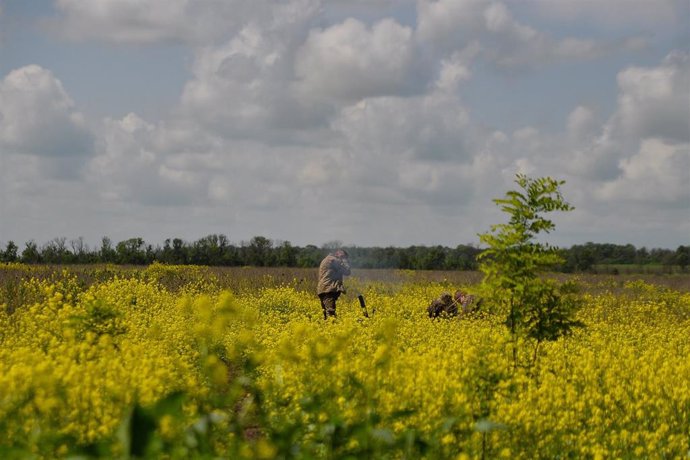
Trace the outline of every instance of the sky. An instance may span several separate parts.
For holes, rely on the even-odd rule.
[[[0,244],[82,237],[93,246],[105,235],[115,242],[138,236],[155,245],[175,236],[190,242],[216,232],[239,244],[258,235],[299,245],[339,242],[359,246],[459,245],[479,243],[478,234],[507,219],[491,200],[514,188],[516,174],[565,180],[562,193],[575,210],[553,217],[557,229],[543,239],[560,247],[590,242],[669,248],[690,244],[690,3],[686,0],[177,0],[0,0]]]

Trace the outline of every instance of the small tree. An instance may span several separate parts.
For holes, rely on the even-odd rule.
[[[271,266],[273,262],[273,241],[263,236],[256,236],[251,239],[247,248],[247,255],[246,264],[253,266]]]
[[[487,245],[488,249],[478,256],[481,270],[484,274],[481,289],[489,305],[498,313],[506,315],[506,325],[510,330],[513,347],[514,367],[518,367],[518,341],[522,338],[534,343],[534,353],[530,365],[536,362],[539,346],[545,340],[553,340],[570,332],[573,327],[581,325],[574,317],[578,304],[572,283],[560,283],[540,276],[564,261],[556,248],[535,241],[535,237],[542,232],[548,233],[555,228],[554,223],[542,216],[546,213],[556,211],[569,211],[573,209],[563,198],[559,189],[563,182],[548,177],[533,179],[519,173],[515,181],[522,190],[507,192],[505,198],[493,200],[510,218],[509,223],[493,225],[490,232],[479,235],[481,242]]]
[[[99,262],[104,263],[114,263],[117,259],[117,252],[113,247],[112,242],[110,238],[106,236],[102,237],[100,249],[99,249],[97,254],[99,259]]]
[[[38,248],[36,243],[32,240],[25,243],[25,248],[22,252],[21,257],[22,262],[30,264],[35,263],[39,263],[42,261],[41,254]]]
[[[123,264],[143,265],[147,263],[146,246],[144,241],[141,237],[136,237],[117,243],[116,248],[118,263]]]
[[[16,262],[18,259],[18,246],[14,242],[10,240],[7,244],[4,252],[0,251],[0,259],[4,262]]]
[[[677,249],[674,254],[675,263],[680,266],[681,271],[685,272],[688,265],[690,265],[690,246],[686,246],[681,245]],[[9,242],[8,245],[9,248]]]

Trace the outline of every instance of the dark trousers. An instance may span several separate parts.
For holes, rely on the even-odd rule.
[[[324,319],[328,319],[329,316],[336,317],[336,302],[340,295],[340,292],[333,292],[331,293],[325,293],[319,294],[319,296],[324,315]]]

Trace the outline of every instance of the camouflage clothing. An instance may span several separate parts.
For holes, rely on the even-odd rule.
[[[457,302],[453,298],[449,292],[443,292],[440,297],[432,301],[430,305],[427,309],[428,314],[430,318],[435,318],[441,316],[454,316],[458,314],[458,309]]]
[[[479,307],[479,303],[475,303],[475,296],[471,295],[457,291],[455,297],[459,306],[460,304],[462,315],[464,316],[474,311]]]
[[[474,296],[465,293],[461,291],[456,291],[454,295],[452,296],[447,292],[442,293],[440,297],[434,300],[427,309],[428,314],[430,318],[436,318],[440,316],[444,316],[448,317],[452,316],[456,316],[461,312],[461,316],[465,316],[476,309],[478,305],[473,305],[474,301]]]
[[[336,317],[336,301],[340,295],[339,291],[334,293],[327,293],[319,294],[320,301],[324,316],[324,320],[330,317]]]
[[[322,260],[319,269],[319,279],[317,287],[317,294],[333,293],[337,292],[341,293],[345,291],[343,284],[343,277],[351,274],[349,262],[344,258],[339,258],[334,255],[330,254]]]
[[[343,277],[351,274],[349,262],[346,257],[338,257],[332,254],[328,254],[322,261],[319,268],[319,278],[317,288],[317,295],[319,296],[324,314],[325,320],[330,316],[336,316],[336,302],[341,293],[345,292],[343,284]]]

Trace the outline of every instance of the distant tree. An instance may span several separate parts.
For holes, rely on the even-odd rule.
[[[685,246],[681,245],[676,249],[675,256],[675,263],[680,266],[680,270],[685,271],[690,263],[690,246]]]
[[[100,248],[97,253],[98,260],[103,263],[116,263],[118,254],[114,248],[113,248],[111,239],[105,235],[101,240],[101,244]]]
[[[70,241],[70,245],[72,249],[72,254],[75,262],[80,263],[89,263],[89,248],[82,236],[77,238]]]
[[[325,251],[330,252],[334,251],[338,249],[343,248],[343,242],[339,240],[332,240],[323,244],[322,247]]]
[[[117,259],[119,263],[124,264],[142,265],[147,263],[147,249],[144,240],[139,237],[135,237],[119,242],[116,246]]]
[[[449,270],[473,270],[477,268],[476,257],[481,251],[477,248],[470,245],[458,245],[456,248],[447,250],[445,264],[445,268]]]
[[[18,259],[18,248],[16,244],[11,240],[9,240],[4,251],[0,252],[0,260],[4,262],[16,262]]]
[[[187,249],[183,240],[179,238],[174,238],[172,241],[172,252],[171,254],[172,258],[171,262],[175,264],[186,264],[188,261]]]
[[[269,239],[262,236],[255,236],[250,241],[246,249],[246,264],[253,266],[269,266],[273,264],[272,250],[273,242]]]
[[[158,252],[157,248],[155,248],[150,244],[146,244],[145,246],[144,257],[144,264],[150,264],[157,260],[157,256]]]
[[[159,252],[159,261],[163,263],[173,263],[173,259],[171,243],[171,239],[167,237],[164,241],[163,248]]]
[[[33,240],[31,240],[27,242],[26,241],[24,250],[22,251],[21,258],[22,262],[30,264],[34,263],[38,263],[42,262],[42,258],[37,245]]]
[[[657,264],[673,264],[674,262],[672,261],[674,252],[668,249],[655,248],[650,251],[650,262]]]
[[[325,255],[334,249],[344,247],[340,241],[330,241],[320,248],[313,245],[302,247],[294,246],[288,241],[274,242],[262,236],[258,236],[238,247],[230,243],[226,235],[212,233],[192,243],[188,243],[179,238],[167,238],[162,247],[147,245],[142,238],[135,238],[121,242],[114,248],[110,238],[103,237],[99,248],[91,251],[81,236],[68,242],[65,237],[55,238],[39,248],[33,240],[19,257],[17,245],[9,241],[5,250],[0,250],[0,261],[18,260],[48,263],[121,263],[146,264],[155,261],[174,264],[189,264],[220,266],[236,266],[240,265],[316,267]],[[385,247],[367,247],[349,246],[344,248],[349,252],[352,265],[359,268],[386,269],[394,268],[420,270],[474,270],[478,268],[477,258],[483,250],[473,245],[459,245],[454,248],[437,245],[433,246]],[[682,246],[675,250],[655,248],[649,250],[644,247],[637,249],[632,245],[601,244],[589,242],[557,251],[564,263],[552,268],[567,272],[579,272],[593,270],[596,265],[632,263],[639,264],[650,263],[661,264],[670,272],[677,264],[687,268],[687,246]]]
[[[446,249],[442,246],[438,245],[429,248],[425,248],[421,251],[423,255],[421,261],[421,269],[428,270],[440,270],[446,268]]]
[[[209,235],[194,242],[189,249],[189,260],[192,264],[199,265],[220,265],[221,257],[221,251],[219,247],[219,240],[217,235]]]
[[[320,249],[314,245],[308,245],[299,252],[297,259],[297,266],[304,268],[318,267],[321,261],[326,254],[325,250]]]
[[[390,246],[383,248],[374,248],[373,253],[373,259],[380,261],[374,266],[377,268],[399,268],[400,262],[399,251],[395,248]]]
[[[397,250],[398,264],[398,268],[403,269],[410,269],[412,265],[409,254],[406,248],[398,248]]]
[[[297,259],[298,249],[293,246],[289,241],[283,241],[276,249],[276,263],[278,266],[289,267],[293,267],[297,265]]]
[[[562,266],[563,271],[568,272],[582,272],[591,270],[596,260],[596,246],[592,243],[588,243],[584,245],[574,245],[568,250],[564,251],[563,257],[565,261]]]
[[[674,265],[677,265],[677,261],[676,252],[670,251],[665,251],[661,259],[661,263],[664,267],[664,272],[671,273]]]
[[[636,263],[636,254],[637,252],[635,247],[631,244],[627,244],[625,245],[617,247],[619,255],[618,254],[617,263],[624,264],[632,264]]]
[[[635,263],[638,264],[646,264],[650,263],[650,254],[646,247],[641,247],[636,250],[635,257]]]
[[[67,248],[67,239],[64,237],[57,237],[45,244],[41,249],[41,257],[44,263],[68,263],[72,261],[72,255]]]
[[[241,256],[238,247],[229,243],[228,239],[224,235],[220,235],[219,240],[219,247],[221,251],[221,264],[227,266],[236,266],[241,265]]]

